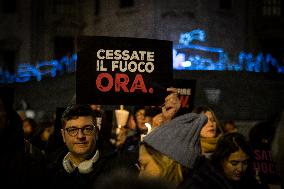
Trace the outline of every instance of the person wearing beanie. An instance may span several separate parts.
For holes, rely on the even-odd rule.
[[[207,121],[207,117],[203,114],[188,113],[177,117],[155,129],[146,136],[144,137],[139,153],[139,167],[140,169],[139,176],[143,178],[148,177],[159,177],[163,178],[168,181],[178,184],[182,182],[184,177],[188,172],[194,166],[196,159],[198,159],[201,154],[201,151],[199,138],[201,129],[205,125]]]
[[[134,165],[138,161],[139,155],[139,150],[142,139],[149,133],[157,127],[162,123],[169,121],[174,118],[180,107],[180,102],[175,88],[169,88],[166,90],[170,93],[166,97],[163,106],[135,106],[132,113],[131,111],[126,129],[122,131],[127,133],[120,132],[119,135],[124,135],[125,138],[123,143],[117,149],[119,153],[121,158],[124,158],[126,162],[129,162],[129,164]],[[155,123],[153,118],[157,116],[158,115],[160,120],[155,119]],[[136,168],[135,169],[137,172]]]
[[[202,129],[200,133],[200,138],[202,154],[209,158],[215,150],[217,143],[218,139],[223,135],[223,132],[218,120],[212,108],[211,108],[207,106],[199,106],[194,109],[193,112],[198,114],[202,113],[206,115],[208,119],[208,121],[204,127]]]

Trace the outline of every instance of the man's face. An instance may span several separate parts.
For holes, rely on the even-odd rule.
[[[210,111],[206,111],[208,112],[205,112],[206,117],[207,115],[208,120],[205,126],[202,127],[204,128],[202,128],[200,133],[201,137],[208,138],[214,138],[216,135],[216,121],[213,116],[211,112]]]
[[[225,176],[227,177],[227,179],[234,181],[239,181],[247,169],[249,156],[240,149],[239,150],[231,154],[230,155],[222,164]]]
[[[63,140],[68,148],[71,154],[78,156],[85,157],[92,153],[96,149],[96,145],[97,131],[94,127],[93,121],[91,116],[80,116],[77,118],[66,121],[65,128],[61,129],[62,137],[63,135]],[[70,134],[66,131],[69,130],[76,130],[76,128],[79,128],[78,133],[74,136],[70,136]],[[88,134],[84,134],[82,129],[87,129],[92,132],[88,132]],[[89,130],[93,128],[94,130]]]
[[[231,133],[238,132],[238,131],[235,125],[233,125],[229,123],[228,122],[225,126],[224,124],[224,129],[223,127],[224,133]]]

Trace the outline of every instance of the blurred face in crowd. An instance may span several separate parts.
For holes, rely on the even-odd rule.
[[[139,173],[139,177],[160,177],[161,175],[161,169],[160,167],[153,158],[148,152],[143,144],[142,146],[141,144],[139,151],[139,167],[140,171]]]
[[[223,161],[222,165],[223,167],[224,173],[227,178],[228,179],[232,181],[239,181],[242,177],[247,169],[249,156],[240,149],[239,150],[233,153],[231,153],[229,157]]]
[[[216,125],[216,121],[213,116],[212,112],[208,111],[206,111],[205,114],[207,116],[208,120],[205,126],[202,128],[200,133],[201,137],[208,138],[212,138],[216,136],[216,131],[217,127]]]
[[[24,135],[27,136],[31,135],[33,131],[33,128],[28,120],[24,120],[23,123],[23,127]]]
[[[162,113],[158,113],[160,114],[155,115],[152,120],[152,124],[153,128],[157,127],[163,124],[164,120],[164,117]]]
[[[231,133],[238,132],[237,128],[234,124],[230,123],[227,123],[225,124],[223,129],[224,133]]]
[[[23,110],[18,110],[17,112],[21,119],[24,120],[28,117],[26,117],[26,112]]]
[[[129,117],[127,124],[127,127],[132,130],[135,130],[136,126],[136,124],[135,119],[133,114],[130,114]]]
[[[41,139],[44,141],[48,141],[49,137],[53,134],[54,130],[54,127],[52,126],[50,127],[45,128],[42,134],[41,135]]]
[[[93,110],[97,110],[100,111],[101,109],[101,105],[91,104],[90,105]]]
[[[65,122],[65,125],[63,129],[61,129],[63,140],[68,148],[70,153],[74,156],[79,157],[86,158],[92,153],[95,151],[96,147],[97,130],[95,129],[93,121],[92,116],[79,116],[78,118],[69,120]]]
[[[137,123],[137,126],[141,132],[141,133],[146,134],[148,130],[146,126],[145,127],[145,122],[146,124],[147,120],[145,116],[145,109],[141,109],[137,111],[135,115]]]

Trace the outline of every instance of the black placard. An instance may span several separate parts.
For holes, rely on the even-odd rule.
[[[96,36],[92,37],[83,36],[78,38],[78,55],[76,75],[76,103],[102,104],[149,105],[162,105],[166,92],[166,87],[168,83],[172,82],[173,78],[172,55],[172,41],[150,39]]]
[[[168,87],[173,87],[177,89],[178,94],[181,104],[180,112],[187,113],[192,111],[194,106],[194,101],[196,85],[196,80],[178,79],[174,79],[170,86]]]

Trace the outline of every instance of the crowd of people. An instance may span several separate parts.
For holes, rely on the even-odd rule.
[[[274,159],[277,155],[272,156],[272,145],[276,128],[267,122],[257,124],[252,130],[248,138],[239,132],[236,124],[232,121],[220,123],[213,109],[208,106],[199,106],[188,112],[180,112],[180,103],[177,92],[173,88],[169,88],[170,94],[166,97],[165,102],[161,107],[143,106],[137,106],[130,112],[126,126],[117,130],[100,106],[84,104],[71,104],[60,112],[52,123],[37,123],[33,120],[19,115],[4,98],[0,97],[0,144],[2,148],[0,163],[1,180],[3,180],[3,186],[37,188],[50,188],[89,189],[98,188],[102,189],[121,188],[152,188],[185,189],[196,188],[207,189],[211,188],[232,189],[246,188],[263,189],[282,188],[282,179]]]

